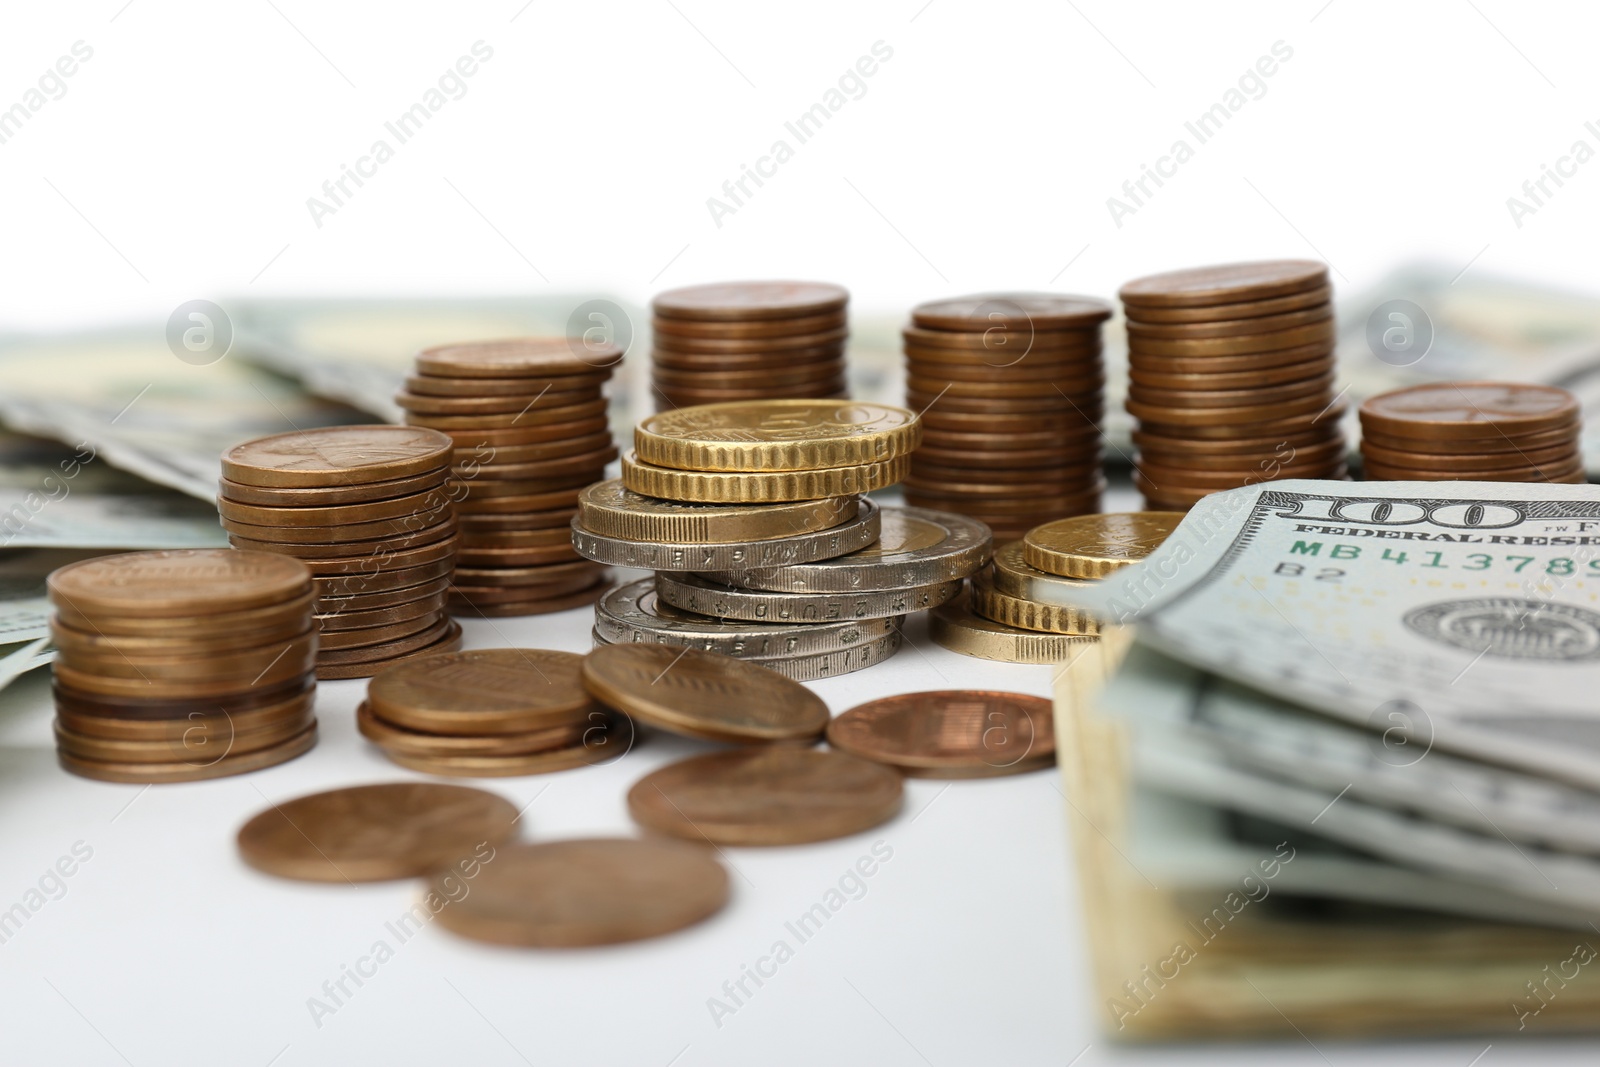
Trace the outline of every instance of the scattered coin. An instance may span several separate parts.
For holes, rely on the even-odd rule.
[[[1055,765],[1053,707],[1049,699],[1010,692],[967,690],[947,690],[901,694],[855,706],[829,722],[828,743],[839,750],[894,767],[909,776],[944,778],[992,777],[1029,771]]]

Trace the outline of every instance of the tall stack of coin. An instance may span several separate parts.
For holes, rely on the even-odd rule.
[[[846,311],[848,291],[829,283],[776,281],[697,285],[663,292],[653,302],[652,384],[658,410],[720,402],[777,398],[841,398],[847,395],[844,349],[848,331]]]
[[[635,428],[636,459],[624,460],[624,479],[586,489],[573,528],[574,545],[590,560],[657,571],[657,577],[613,590],[596,606],[596,643],[680,643],[754,660],[794,678],[819,678],[865,667],[895,652],[900,642],[899,620],[907,611],[941,602],[988,553],[987,530],[953,515],[950,523],[893,519],[859,494],[898,482],[921,428],[911,411],[886,405],[812,400],[774,400],[687,408],[658,414]],[[872,552],[886,529],[894,552],[916,550],[916,556]],[[822,563],[859,552],[858,566],[824,567]]]
[[[1101,628],[1095,619],[1072,605],[1074,591],[1152,553],[1182,521],[1182,512],[1109,513],[1073,517],[1039,525],[1022,539],[998,546],[991,564],[971,578],[967,597],[934,611],[929,633],[939,645],[970,656],[1009,662],[1042,663],[1070,660],[1083,642],[1097,640]]]
[[[1120,291],[1127,320],[1130,383],[1126,408],[1140,422],[1133,438],[1140,451],[1134,480],[1152,509],[1185,510],[1211,492],[1281,478],[1344,478],[1345,445],[1339,424],[1343,410],[1334,381],[1335,331],[1327,267],[1311,261],[1268,261],[1186,269],[1129,281]]]
[[[1569,391],[1553,386],[1500,382],[1440,382],[1401,389],[1366,399],[1359,409],[1362,431],[1361,449],[1367,478],[1386,480],[1471,480],[1574,483],[1586,481],[1580,448],[1581,406]]]
[[[316,673],[322,678],[366,677],[399,658],[458,648],[462,631],[446,614],[445,597],[457,547],[457,524],[447,486],[452,450],[450,437],[430,429],[401,426],[337,426],[270,436],[239,444],[223,454],[219,504],[222,524],[235,548],[275,553],[300,559],[314,576],[319,644]]]
[[[313,705],[317,644],[311,573],[303,564],[286,556],[235,550],[182,550],[133,553],[96,558],[62,567],[48,577],[48,591],[55,612],[50,629],[58,650],[53,670],[58,758],[65,769],[85,777],[117,782],[152,783],[215,778],[275,765],[308,751],[317,739]]]
[[[953,298],[925,303],[912,310],[912,323],[904,331],[908,403],[921,411],[926,430],[906,484],[907,503],[969,515],[987,523],[999,538],[1014,538],[1045,519],[1098,511],[1103,487],[1100,423],[1104,411],[1100,326],[1113,313],[1110,304],[1094,298],[1046,294],[1012,293]]]
[[[543,614],[591,603],[605,586],[604,569],[580,559],[572,549],[569,530],[579,490],[603,478],[605,465],[618,456],[606,420],[602,386],[623,354],[619,348],[580,343],[566,338],[527,338],[442,346],[422,351],[397,403],[407,411],[407,423],[442,431],[455,440],[455,506],[461,522],[461,541],[449,603],[456,614],[495,616]]]

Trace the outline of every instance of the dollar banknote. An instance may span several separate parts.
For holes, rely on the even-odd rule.
[[[1600,789],[1600,572],[1600,490],[1585,486],[1457,482],[1345,482],[1289,480],[1222,492],[1203,499],[1162,546],[1144,561],[1072,594],[1072,601],[1111,622],[1137,622],[1139,640],[1172,657],[1310,709],[1424,745]]]

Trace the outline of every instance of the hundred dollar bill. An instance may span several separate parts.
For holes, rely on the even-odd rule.
[[[1072,601],[1111,622],[1137,622],[1139,640],[1173,657],[1282,698],[1380,732],[1397,731],[1419,744],[1600,788],[1600,565],[1600,490],[1587,486],[1471,482],[1375,483],[1287,480],[1228,491],[1202,499],[1168,540],[1146,560],[1072,594]]]

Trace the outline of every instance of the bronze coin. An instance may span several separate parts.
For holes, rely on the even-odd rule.
[[[78,618],[93,618],[100,615],[151,618],[211,616],[273,607],[303,596],[310,589],[310,575],[302,564],[270,553],[244,553],[223,549],[188,549],[127,553],[90,558],[58,568],[47,577],[47,588],[52,604]]]
[[[276,730],[285,722],[301,722],[300,730],[310,722],[315,693],[308,691],[279,702],[241,711],[192,711],[182,717],[159,719],[129,717],[111,710],[102,712],[63,701],[56,709],[57,721],[68,730],[79,735],[110,740],[125,740],[183,745],[191,754],[211,746],[210,751],[226,748],[234,737]]]
[[[578,507],[545,511],[504,514],[476,514],[461,516],[460,523],[463,534],[507,530],[528,530],[570,526],[571,521],[579,512]]]
[[[494,496],[470,498],[457,505],[457,511],[464,518],[468,516],[495,514],[516,514],[563,509],[576,509],[580,488],[572,488],[540,493],[505,496]]]
[[[1178,425],[1152,420],[1142,420],[1139,430],[1169,438],[1226,441],[1249,438],[1278,437],[1320,431],[1336,431],[1349,406],[1343,399],[1312,415],[1301,414],[1262,419],[1252,422]]]
[[[651,365],[653,370],[662,368],[685,372],[693,372],[710,370],[749,371],[775,367],[804,367],[818,371],[827,366],[843,367],[845,350],[843,344],[833,344],[811,348],[786,350],[778,354],[766,352],[705,354],[701,353],[684,353],[667,350],[652,350]]]
[[[1303,380],[1332,373],[1337,365],[1335,359],[1330,354],[1313,360],[1241,372],[1226,372],[1162,373],[1131,366],[1129,373],[1129,383],[1143,387],[1188,390],[1220,390],[1256,388]]]
[[[1152,374],[1211,374],[1257,372],[1271,368],[1333,358],[1337,346],[1332,342],[1318,342],[1280,350],[1228,356],[1220,355],[1185,357],[1168,357],[1137,353],[1129,353],[1129,370]]]
[[[1575,396],[1560,387],[1511,382],[1441,382],[1410,387],[1368,398],[1359,407],[1363,431],[1374,430],[1394,438],[1457,440],[1536,433],[1576,425],[1582,412]]]
[[[1330,371],[1320,376],[1271,386],[1229,390],[1193,389],[1160,389],[1131,384],[1127,391],[1127,398],[1141,404],[1179,408],[1215,408],[1276,404],[1312,396],[1330,399],[1335,375]]]
[[[396,518],[334,526],[266,526],[247,523],[223,517],[218,522],[230,534],[259,545],[271,544],[275,546],[293,545],[301,547],[291,554],[323,555],[314,548],[301,552],[305,546],[331,546],[408,537],[423,531],[439,532],[437,528],[453,519],[449,504],[435,510]]]
[[[905,365],[909,377],[926,381],[958,382],[1028,383],[1037,387],[1038,383],[1098,380],[1103,383],[1104,371],[1098,361],[1064,369],[1062,365],[1025,361],[1002,367],[979,364],[931,363],[909,358]]]
[[[987,414],[923,408],[920,414],[926,440],[928,434],[943,431],[963,433],[994,433],[1002,430],[1018,434],[1059,433],[1096,430],[1104,411],[1101,404],[1084,404],[1080,402],[1076,408],[1063,412],[1036,414],[1009,414],[1001,421],[992,413]]]
[[[1208,306],[1259,301],[1326,287],[1329,283],[1326,265],[1315,261],[1281,260],[1191,268],[1150,275],[1126,283],[1119,291],[1119,297],[1127,306],[1160,308]]]
[[[313,578],[318,602],[409,589],[440,577],[449,577],[453,564],[453,559],[445,558],[421,565],[392,569],[381,567],[382,560],[372,560],[368,570]]]
[[[579,373],[555,377],[472,378],[415,374],[406,377],[405,390],[417,395],[444,397],[529,396],[547,392],[570,392],[588,389],[597,391],[612,375],[612,370],[608,368],[586,373]]]
[[[586,340],[562,337],[532,337],[443,345],[424,349],[416,356],[416,369],[419,374],[456,378],[521,378],[562,379],[591,376],[598,370],[620,361],[623,349],[608,344],[592,345]]]
[[[383,591],[360,593],[339,597],[319,598],[314,606],[318,616],[335,616],[350,612],[358,612],[407,604],[447,589],[450,582],[449,575],[443,575],[413,586]]]
[[[902,694],[868,702],[849,709],[830,722],[826,738],[834,748],[899,769],[904,774],[919,777],[992,777],[1055,765],[1055,744],[1051,700],[1017,693],[975,690],[945,690]]]
[[[58,616],[48,620],[52,642],[60,649],[80,655],[100,658],[206,656],[252,650],[269,646],[277,647],[307,631],[306,617],[303,613],[280,625],[242,630],[225,629],[203,634],[166,634],[161,632],[134,635],[110,634],[77,628]]]
[[[373,713],[369,704],[364,701],[358,706],[356,717],[358,728],[363,736],[388,750],[426,757],[447,755],[490,756],[521,755],[582,744],[584,732],[604,715],[597,707],[583,721],[558,724],[512,734],[477,736],[452,736],[406,729],[390,723]]]
[[[550,563],[564,562],[581,558],[568,539],[566,543],[551,545],[511,547],[469,547],[464,544],[457,554],[458,562],[470,567],[499,566],[512,567],[524,567]]]
[[[558,544],[567,545],[571,543],[571,528],[554,528],[527,530],[475,531],[463,534],[462,549],[544,547]]]
[[[635,821],[658,833],[720,845],[759,846],[798,844],[834,839],[865,831],[890,819],[901,809],[903,790],[901,776],[887,767],[843,753],[782,746],[764,746],[694,756],[662,767],[637,782],[628,792],[628,808]]]
[[[1162,492],[1202,488],[1213,489],[1232,488],[1255,481],[1294,478],[1326,479],[1343,467],[1343,456],[1319,461],[1293,464],[1264,461],[1243,470],[1231,469],[1204,469],[1159,467],[1140,458],[1134,468],[1150,486]]]
[[[600,580],[586,589],[573,593],[551,596],[540,594],[523,601],[503,601],[481,602],[469,597],[453,596],[451,602],[452,613],[466,617],[512,617],[551,614],[593,604],[605,593],[609,586],[608,581]]]
[[[315,689],[315,679],[311,671],[280,683],[213,697],[144,698],[109,695],[76,690],[53,678],[52,694],[58,711],[64,708],[87,715],[110,716],[136,721],[164,721],[184,718],[193,714],[208,715],[238,715],[245,712],[282,704],[291,699],[308,695]]]
[[[415,475],[375,482],[359,482],[348,485],[305,488],[254,486],[232,481],[226,478],[220,479],[220,500],[243,504],[292,507],[321,506],[378,501],[433,491],[444,485],[449,473],[449,466],[441,466]]]
[[[393,605],[364,609],[356,605],[341,605],[342,610],[320,613],[316,617],[319,631],[326,635],[335,631],[381,627],[425,616],[442,609],[447,581],[412,600]]]
[[[414,415],[429,416],[463,416],[467,417],[513,415],[539,407],[557,409],[590,403],[602,397],[599,388],[559,391],[547,390],[524,396],[434,396],[403,391],[394,395],[394,403],[407,413],[408,420]]]
[[[83,778],[129,784],[152,784],[209,780],[258,770],[284,763],[309,751],[316,744],[317,728],[314,723],[301,733],[281,744],[246,753],[230,755],[212,762],[186,761],[167,763],[135,763],[89,760],[58,750],[57,757],[62,768]]]
[[[1099,502],[1105,486],[1103,480],[1086,490],[1069,494],[1041,493],[1013,496],[985,496],[981,498],[963,494],[955,494],[908,487],[904,496],[909,505],[951,511],[989,521],[991,516],[1002,518],[1013,515],[1054,513],[1052,517],[1073,515],[1099,510]]]
[[[521,445],[485,446],[474,450],[465,457],[458,456],[455,472],[457,485],[469,485],[484,474],[485,468],[508,464],[520,464],[562,459],[603,450],[613,443],[609,431],[550,441]]]
[[[552,481],[582,475],[587,476],[604,469],[606,464],[618,457],[619,451],[613,443],[598,450],[557,459],[545,459],[531,462],[484,465],[479,470],[480,478],[492,480],[527,480]]]
[[[999,492],[1007,487],[1013,493],[1022,487],[1032,487],[1041,492],[1070,491],[1078,487],[1091,485],[1101,470],[1102,456],[1097,454],[1068,463],[1057,463],[1050,466],[1013,469],[942,466],[929,463],[915,463],[910,476],[913,485],[962,485],[977,481]]]
[[[826,332],[847,326],[847,317],[842,310],[812,315],[769,320],[715,322],[657,317],[652,321],[652,333],[660,335],[704,339],[720,339],[729,340],[774,338]]]
[[[1136,465],[1151,464],[1155,466],[1185,470],[1257,470],[1280,466],[1304,467],[1309,464],[1325,464],[1342,460],[1348,449],[1341,438],[1313,446],[1298,447],[1278,441],[1250,451],[1222,453],[1208,453],[1185,449],[1171,451],[1141,446]]]
[[[1125,409],[1138,419],[1166,426],[1195,427],[1220,426],[1235,429],[1245,424],[1279,422],[1302,416],[1307,420],[1315,418],[1319,411],[1327,407],[1330,399],[1325,389],[1311,396],[1275,403],[1209,408],[1181,408],[1144,404],[1131,399],[1125,401]],[[1252,429],[1252,435],[1260,435],[1259,429]]]
[[[1157,340],[1185,340],[1189,339],[1235,337],[1290,329],[1327,321],[1334,315],[1331,303],[1279,314],[1243,319],[1181,324],[1151,324],[1129,321],[1126,328],[1130,338]]]
[[[839,374],[839,368],[827,362],[813,365],[803,364],[793,367],[773,366],[750,370],[717,370],[701,369],[680,372],[659,364],[652,369],[653,380],[664,387],[685,386],[692,388],[731,388],[810,384],[834,380]]]
[[[1575,457],[1562,463],[1506,469],[1463,469],[1443,471],[1425,468],[1400,467],[1366,461],[1364,467],[1368,480],[1456,480],[1530,482],[1566,482],[1583,473],[1581,458]]]
[[[429,892],[456,902],[438,912],[439,925],[473,940],[527,947],[566,948],[620,943],[660,936],[696,924],[723,908],[729,896],[728,876],[711,851],[701,846],[667,840],[636,840],[616,838],[571,840],[503,847],[477,878],[470,894],[457,900],[459,891],[441,875]]]
[[[1067,358],[1100,351],[1102,344],[1099,327],[1065,331],[1046,331],[998,325],[972,332],[951,332],[907,326],[900,333],[907,352],[914,350],[930,359],[978,359],[1001,364],[1012,363],[1028,357],[1051,358]]]
[[[316,673],[318,679],[341,679],[370,677],[383,668],[418,657],[441,652],[455,651],[460,648],[462,640],[462,628],[452,620],[443,634],[430,644],[393,653],[377,660],[337,663],[319,662]]]
[[[552,475],[548,477],[522,478],[517,479],[484,477],[464,485],[466,491],[457,503],[458,509],[465,509],[488,500],[506,497],[519,497],[559,492],[565,490],[576,490],[587,486],[593,481],[591,469],[583,472]],[[603,464],[598,468],[603,470]]]
[[[315,628],[308,628],[280,642],[243,651],[217,652],[201,649],[184,654],[86,652],[75,648],[60,648],[55,663],[72,671],[93,675],[102,680],[158,680],[164,683],[192,683],[197,686],[243,679],[244,685],[235,688],[251,687],[256,680],[285,679],[291,674],[303,674],[312,667],[317,646]]]
[[[1051,448],[1002,452],[988,452],[973,450],[947,450],[922,446],[912,456],[912,472],[914,476],[925,468],[991,470],[1014,470],[1062,467],[1088,462],[1098,463],[1104,455],[1096,438],[1091,438],[1086,445],[1078,449]]]
[[[935,480],[925,480],[909,477],[905,481],[906,489],[924,495],[936,494],[954,498],[964,498],[979,504],[986,497],[1014,498],[1027,492],[1023,485],[1014,483]],[[1037,481],[1037,492],[1043,495],[1074,495],[1092,490],[1097,484],[1101,475],[1098,467],[1089,467],[1078,471],[1062,472],[1060,480]]]
[[[1331,318],[1318,323],[1265,333],[1177,340],[1171,340],[1129,336],[1130,359],[1135,360],[1144,355],[1179,357],[1228,356],[1274,351],[1307,345],[1332,343],[1336,337],[1336,327]]]
[[[494,856],[495,847],[513,839],[519,814],[515,805],[502,797],[477,789],[432,783],[402,782],[348,787],[275,803],[248,821],[236,835],[241,857],[254,868],[279,877],[321,882],[365,882],[417,877],[470,859],[486,863]]]
[[[413,617],[395,622],[366,627],[348,627],[340,625],[340,620],[336,620],[321,632],[320,652],[355,651],[381,646],[387,647],[393,643],[437,628],[445,610],[443,597],[437,604]]]
[[[173,679],[152,673],[143,676],[120,677],[99,670],[91,671],[78,670],[59,659],[53,665],[54,676],[59,685],[72,691],[98,696],[150,700],[219,697],[248,692],[256,688],[269,688],[302,676],[310,666],[310,658],[291,654],[266,669],[202,679],[186,678]]]
[[[849,336],[849,328],[842,327],[816,333],[766,338],[734,339],[715,339],[660,335],[653,337],[653,350],[657,352],[670,352],[713,355],[732,354],[768,354],[777,355],[788,350],[804,350],[844,344]]]
[[[1490,437],[1455,440],[1423,439],[1393,436],[1362,428],[1361,439],[1363,444],[1369,442],[1388,449],[1413,452],[1421,450],[1431,454],[1446,455],[1450,454],[1483,455],[1534,450],[1560,446],[1570,446],[1578,439],[1579,427],[1574,425],[1552,430],[1527,434],[1494,434]]]
[[[268,551],[299,559],[309,567],[314,575],[329,573],[325,565],[335,562],[353,562],[389,553],[398,553],[454,542],[457,526],[452,517],[410,533],[396,534],[379,539],[340,543],[293,543],[286,541],[262,541],[229,531],[229,543],[241,550]]]
[[[419,650],[445,637],[454,624],[449,618],[440,617],[435,621],[418,631],[412,623],[395,624],[395,629],[408,631],[391,639],[347,648],[322,650],[318,657],[319,679],[323,667],[363,663],[372,663]],[[373,630],[385,630],[390,628],[378,627]]]
[[[965,414],[989,416],[989,426],[994,426],[994,416],[1022,415],[1047,416],[1053,412],[1072,411],[1074,403],[1091,414],[1101,406],[1100,391],[1097,387],[1087,395],[1059,394],[1051,389],[1047,394],[1037,390],[1034,396],[1001,398],[954,395],[948,392],[941,396],[938,391],[924,392],[908,389],[906,393],[906,406],[922,412],[924,417],[936,410],[941,414]]]
[[[459,736],[520,734],[551,727],[586,724],[595,703],[580,681],[581,655],[545,649],[502,648],[473,650],[426,657],[384,670],[369,683],[367,699],[373,713],[394,726],[426,733]]]
[[[579,403],[548,407],[539,401],[515,413],[484,415],[427,415],[408,411],[408,425],[445,430],[505,430],[565,423],[592,419],[605,413],[607,402],[603,397]]]
[[[1030,432],[1010,432],[997,428],[989,432],[965,432],[924,427],[922,449],[930,447],[937,449],[1002,453],[1015,450],[1046,449],[1060,448],[1066,450],[1082,447],[1084,442],[1097,442],[1102,436],[1095,426],[1086,423],[1074,427]]]
[[[937,397],[942,401],[952,399],[1006,400],[1035,399],[1061,404],[1066,403],[1061,394],[1071,397],[1080,397],[1086,394],[1098,395],[1105,385],[1104,374],[1076,378],[1058,378],[1050,385],[1042,385],[1036,381],[1009,381],[997,378],[977,381],[948,378],[924,378],[913,375],[907,377],[907,395]]]
[[[830,715],[826,704],[803,685],[773,670],[711,651],[646,644],[608,645],[589,652],[581,667],[582,684],[596,700],[665,730],[691,737],[749,743],[770,742],[802,742],[819,738]]]
[[[467,586],[479,586],[493,583],[496,588],[507,588],[515,586],[535,586],[582,577],[592,580],[604,573],[605,567],[585,560],[554,565],[522,568],[492,568],[488,569],[461,567],[456,568],[454,580],[457,584]]]
[[[1275,315],[1323,305],[1331,301],[1332,291],[1331,286],[1324,286],[1297,293],[1263,300],[1192,307],[1174,307],[1126,306],[1129,323],[1158,324],[1205,323],[1220,321],[1236,321],[1249,318]]]
[[[625,718],[614,718],[600,713],[600,718],[581,732],[579,741],[567,746],[535,752],[495,755],[462,755],[454,754],[424,755],[390,746],[382,746],[387,758],[401,766],[428,774],[452,777],[523,777],[609,763],[626,754],[633,744],[632,724]]]
[[[496,429],[456,428],[443,431],[454,440],[458,460],[462,462],[472,459],[488,463],[493,457],[483,452],[503,446],[513,447],[551,441],[567,440],[608,431],[608,423],[603,413],[569,421],[545,424],[520,424],[514,427]]]
[[[597,583],[604,584],[598,574],[585,574],[558,580],[541,582],[535,585],[463,584],[452,585],[450,592],[453,601],[479,606],[498,606],[504,604],[542,603],[566,598],[571,594],[591,592]],[[554,569],[550,568],[527,568],[532,569]]]
[[[1096,326],[1111,317],[1113,309],[1109,303],[1094,297],[1044,293],[1010,292],[948,298],[922,303],[913,308],[911,314],[913,324],[920,329],[960,332],[980,332],[999,327],[1015,332],[1081,329]]]
[[[59,750],[79,759],[120,763],[190,763],[201,766],[223,759],[247,754],[288,742],[315,725],[316,717],[307,710],[250,733],[227,731],[226,719],[213,737],[207,729],[196,729],[179,738],[129,739],[110,738],[74,732],[59,717],[54,726],[54,737]]]
[[[709,384],[689,386],[676,385],[653,379],[652,386],[657,394],[678,401],[693,401],[678,406],[696,406],[700,404],[788,397],[801,399],[820,398],[840,390],[846,385],[842,373],[830,378],[791,384],[773,384],[769,386],[741,386],[715,387]]]
[[[1360,448],[1364,459],[1378,464],[1440,471],[1533,468],[1553,464],[1559,466],[1568,464],[1580,455],[1577,442],[1569,441],[1547,448],[1480,454],[1445,453],[1437,454],[1425,451],[1388,449],[1363,438]]]
[[[758,281],[702,284],[670,290],[657,295],[652,302],[652,310],[657,317],[670,319],[725,322],[740,322],[756,320],[788,319],[842,312],[848,301],[848,291],[830,283],[783,281]]]
[[[432,471],[450,462],[452,444],[447,436],[418,427],[367,425],[316,428],[263,437],[237,445],[222,454],[223,477],[242,484],[272,487],[339,487],[355,482],[390,481]]]

